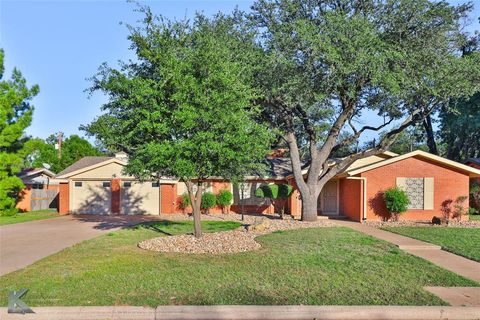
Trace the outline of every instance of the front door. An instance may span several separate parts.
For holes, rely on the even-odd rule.
[[[338,180],[334,180],[326,183],[326,184],[322,190],[320,195],[318,199],[319,203],[319,209],[321,214],[326,215],[338,215]]]

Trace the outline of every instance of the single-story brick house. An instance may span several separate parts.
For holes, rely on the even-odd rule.
[[[55,174],[51,171],[45,168],[28,168],[21,171],[17,176],[21,179],[25,186],[25,188],[20,192],[16,206],[21,211],[42,210],[52,208],[57,208],[57,197],[59,189],[59,184],[54,178]]]
[[[328,182],[319,196],[319,214],[333,216],[346,216],[355,221],[384,219],[388,216],[382,198],[382,193],[385,189],[395,186],[403,187],[409,195],[411,202],[409,210],[403,215],[401,219],[422,220],[430,220],[434,215],[441,216],[441,207],[445,200],[454,200],[460,196],[468,196],[469,178],[480,177],[480,170],[472,167],[418,150],[403,155],[387,152],[356,161],[344,172],[338,175]],[[180,198],[186,190],[185,184],[174,179],[161,179],[157,181],[138,182],[132,177],[125,175],[122,170],[127,163],[127,159],[123,153],[113,157],[85,157],[55,176],[60,181],[60,199],[59,212],[64,213],[122,214],[157,214],[181,213]],[[268,200],[256,198],[253,192],[261,185],[267,183],[286,183],[295,186],[289,159],[273,156],[268,159],[270,168],[266,177],[255,175],[246,178],[243,199],[240,190],[229,182],[218,178],[211,178],[206,190],[215,193],[222,189],[230,189],[235,195],[231,210],[238,213],[243,208],[245,212],[273,214],[273,207]],[[286,212],[294,216],[299,216],[301,211],[301,202],[298,190],[295,191],[288,201]],[[221,208],[216,208],[213,212],[221,212]]]

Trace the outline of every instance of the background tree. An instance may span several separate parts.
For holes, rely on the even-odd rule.
[[[24,186],[22,182],[16,175],[21,169],[22,161],[22,150],[24,142],[24,131],[31,123],[33,111],[33,107],[29,101],[40,91],[37,85],[27,88],[26,81],[18,69],[14,69],[10,80],[4,80],[4,51],[0,48],[0,214],[4,214],[8,215],[17,213],[15,206],[18,194]]]
[[[45,140],[38,138],[28,140],[25,144],[24,159],[24,167],[43,167],[44,163],[49,164],[52,171],[58,173],[83,157],[88,156],[98,156],[103,154],[87,140],[77,135],[72,135],[66,138],[62,143],[61,157],[59,157],[58,149],[55,149],[55,144],[57,143],[57,139],[55,135],[51,135]]]
[[[445,149],[444,151],[447,158],[457,161],[463,162],[471,158],[480,157],[480,94],[478,93],[467,99],[458,100],[456,104],[451,108],[442,110],[439,115],[440,123],[440,127],[439,134]]]
[[[93,80],[92,91],[100,90],[108,95],[109,101],[102,107],[105,113],[83,129],[95,136],[108,148],[126,151],[130,157],[126,171],[140,178],[177,177],[186,184],[193,208],[195,237],[201,237],[200,213],[201,197],[206,179],[213,176],[221,176],[228,179],[243,175],[255,163],[263,159],[269,149],[270,133],[266,128],[252,120],[257,110],[249,106],[255,95],[250,85],[253,75],[244,60],[249,58],[245,47],[252,43],[241,37],[248,36],[234,28],[234,20],[218,14],[211,20],[198,13],[191,24],[186,21],[174,22],[153,15],[147,7],[139,10],[145,14],[142,27],[130,27],[131,47],[137,55],[136,61],[122,62],[120,70],[103,65]]]
[[[302,220],[317,220],[317,199],[324,185],[333,177],[344,170],[357,159],[380,153],[388,149],[403,130],[422,121],[451,98],[469,96],[478,90],[480,67],[478,54],[472,54],[461,59],[458,49],[462,40],[459,30],[459,21],[470,9],[469,5],[453,6],[444,1],[410,0],[389,1],[359,0],[340,1],[334,0],[313,1],[301,0],[259,0],[254,4],[250,20],[258,32],[257,44],[263,51],[263,56],[255,60],[258,64],[257,86],[263,94],[257,101],[263,106],[264,116],[278,130],[289,148],[295,180],[302,197]],[[359,139],[367,131],[384,133],[375,146],[367,150],[361,150],[336,161],[329,160],[335,151]],[[376,114],[385,121],[377,123],[370,115],[368,123],[363,115],[367,113]],[[302,173],[302,161],[310,164],[307,174]],[[302,158],[300,152],[305,147],[309,152]],[[347,130],[351,133],[343,139],[340,134]]]

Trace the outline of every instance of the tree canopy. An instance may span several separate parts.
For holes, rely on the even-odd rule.
[[[58,173],[83,157],[88,156],[97,156],[103,154],[98,149],[93,146],[89,141],[79,136],[74,134],[62,141],[61,157],[55,146],[57,142],[57,138],[55,135],[51,135],[45,140],[38,138],[28,140],[25,144],[24,152],[25,156],[24,165],[26,167],[43,167],[43,164],[49,164],[51,171]]]
[[[251,25],[258,33],[257,44],[263,51],[262,59],[257,59],[257,86],[261,92],[259,100],[263,108],[265,118],[282,133],[282,137],[289,148],[296,183],[302,195],[302,220],[315,220],[317,215],[317,198],[325,183],[360,158],[380,153],[388,149],[403,130],[419,122],[453,98],[468,97],[479,89],[480,61],[477,53],[462,57],[459,50],[465,39],[460,32],[460,20],[471,9],[469,5],[453,6],[444,1],[414,0],[385,1],[363,0],[338,1],[334,0],[313,1],[301,0],[257,0],[250,16]],[[338,150],[361,138],[364,132],[383,132],[374,147],[349,154],[333,164],[329,159]],[[366,122],[365,113],[378,115],[383,122]],[[302,161],[311,163],[307,175],[302,174],[301,165]],[[302,159],[300,152],[303,148],[308,150]]]
[[[191,23],[187,21],[171,21],[153,15],[148,8],[142,7],[145,18],[141,27],[130,27],[131,48],[136,52],[137,60],[122,63],[118,70],[103,64],[93,80],[92,91],[102,91],[108,95],[109,101],[103,105],[104,114],[82,129],[95,136],[107,147],[127,152],[130,159],[125,171],[140,178],[176,177],[185,182],[191,199],[195,221],[195,235],[200,237],[200,206],[203,183],[207,178],[220,176],[229,179],[241,177],[263,158],[269,149],[271,138],[269,130],[252,119],[258,111],[250,105],[257,95],[251,85],[253,74],[250,68],[245,68],[246,52],[252,51],[243,49],[252,41],[244,41],[245,34],[234,28],[235,19],[219,15],[209,19],[198,13]],[[194,194],[194,183],[198,187]]]
[[[25,130],[31,123],[33,111],[31,100],[39,91],[39,87],[35,85],[31,87],[27,86],[26,81],[19,70],[15,68],[9,81],[4,79],[4,51],[0,48],[0,214],[15,214],[17,211],[15,207],[18,194],[24,186],[22,182],[16,175],[21,169],[22,161],[22,151],[25,139]]]

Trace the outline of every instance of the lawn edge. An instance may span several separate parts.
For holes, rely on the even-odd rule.
[[[227,305],[216,305],[214,306],[160,306],[155,308],[131,306],[75,307],[43,307],[33,308],[34,314],[17,315],[19,314],[7,314],[7,308],[0,308],[0,316],[4,319],[33,319],[40,320],[44,319],[53,320],[60,319],[64,320],[85,319],[95,320],[100,319],[147,319],[151,320],[158,319],[223,320],[228,319],[237,320],[265,320],[276,319],[280,320],[303,319],[331,320],[338,319],[377,320],[381,319],[386,320],[451,319],[477,319],[480,312],[480,307],[453,307],[423,306],[300,306],[296,305],[282,306],[255,306]]]

